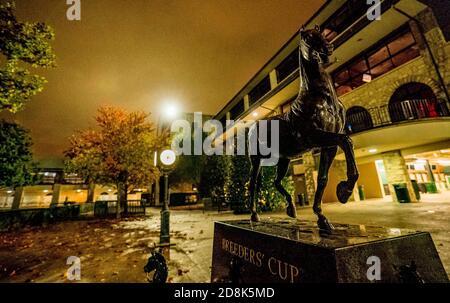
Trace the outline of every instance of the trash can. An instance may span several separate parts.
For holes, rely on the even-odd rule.
[[[398,202],[403,203],[410,203],[411,201],[408,190],[406,184],[402,183],[400,184],[395,184],[393,185],[397,198]]]
[[[305,193],[300,193],[302,194],[298,194],[298,198],[300,206],[304,206],[308,205],[308,201],[307,196]]]
[[[430,183],[425,183],[427,193],[438,193],[436,185],[434,182],[428,182]]]
[[[416,196],[417,201],[420,201],[420,192],[419,185],[416,180],[411,180],[412,185],[415,193],[415,198]]]
[[[298,204],[301,206],[303,206],[304,205],[303,200],[302,194],[298,194],[297,196],[298,200]]]
[[[418,183],[418,186],[421,193],[427,193],[427,191],[425,183]]]
[[[359,185],[358,187],[359,197],[361,201],[365,200],[365,194],[364,185]]]

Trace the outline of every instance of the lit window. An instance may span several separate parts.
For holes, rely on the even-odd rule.
[[[393,55],[406,48],[416,43],[413,36],[411,32],[407,32],[399,37],[395,39],[395,40],[388,44],[389,52]]]
[[[334,80],[336,85],[339,86],[345,83],[349,80],[349,74],[347,69],[345,69],[335,75]]]
[[[377,78],[377,77],[382,75],[391,70],[395,67],[394,66],[391,61],[392,60],[387,60],[380,64],[379,64],[373,68],[371,68],[371,76],[372,74],[373,78]]]
[[[367,71],[368,71],[368,68],[364,57],[363,59],[362,59],[349,67],[350,75],[351,77],[358,76]]]
[[[384,46],[384,47],[381,48],[373,53],[374,54],[369,55],[368,60],[370,66],[374,66],[390,57],[389,56],[388,48]]]
[[[398,54],[392,58],[393,63],[395,66],[399,66],[409,61],[414,58],[418,57],[420,55],[419,50],[417,46],[415,46],[410,48],[409,48]]]
[[[408,26],[406,26],[396,31],[389,37],[384,39],[373,47],[351,60],[338,70],[332,74],[337,93],[339,96],[348,92],[368,82],[363,80],[363,75],[369,76],[374,79],[407,62],[419,56],[420,54],[418,46]]]

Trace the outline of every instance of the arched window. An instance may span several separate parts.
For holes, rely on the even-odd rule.
[[[439,103],[432,89],[427,85],[417,82],[410,82],[399,87],[392,96],[389,102],[389,112],[392,122],[395,122],[425,118],[436,117],[448,115],[448,111],[444,103]]]
[[[410,82],[399,87],[394,93],[391,98],[391,102],[399,102],[407,100],[424,99],[432,100],[436,100],[436,96],[432,90],[428,85],[422,83],[416,82]]]
[[[347,131],[350,133],[355,133],[370,129],[373,127],[373,122],[370,113],[364,108],[360,106],[353,106],[347,110],[346,115],[346,121]]]

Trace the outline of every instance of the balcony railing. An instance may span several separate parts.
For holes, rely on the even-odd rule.
[[[379,127],[405,121],[418,120],[426,118],[433,118],[450,116],[450,112],[445,101],[441,101],[422,99],[418,99],[414,100],[408,100],[391,103],[388,105],[370,108],[365,111],[361,111],[356,113],[347,114],[347,132],[352,134]]]

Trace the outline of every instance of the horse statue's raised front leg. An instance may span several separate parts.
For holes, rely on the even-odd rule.
[[[345,155],[347,167],[347,180],[339,183],[336,192],[339,202],[346,204],[353,192],[354,187],[359,177],[359,175],[355,159],[352,140],[348,135],[340,136],[340,140],[339,145],[343,150]]]
[[[359,176],[355,159],[352,142],[349,136],[344,134],[335,134],[318,130],[317,130],[312,134],[313,142],[318,146],[322,146],[318,178],[318,187],[316,193],[313,209],[319,218],[318,224],[320,229],[331,230],[332,226],[322,213],[321,204],[322,195],[328,179],[328,171],[336,154],[336,150],[337,146],[341,147],[345,155],[347,166],[347,180],[339,183],[337,187],[337,194],[338,200],[342,203],[346,203],[350,197],[353,191],[353,189]]]

